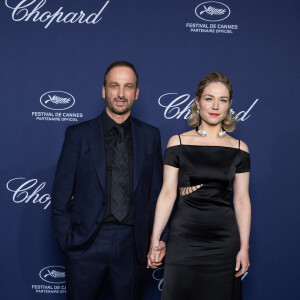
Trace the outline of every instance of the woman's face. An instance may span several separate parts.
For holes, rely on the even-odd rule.
[[[222,83],[218,82],[214,82],[209,84],[204,90],[200,99],[196,103],[200,111],[200,116],[203,122],[205,122],[210,125],[216,125],[220,123],[224,120],[226,116],[231,103],[229,92],[228,88]]]

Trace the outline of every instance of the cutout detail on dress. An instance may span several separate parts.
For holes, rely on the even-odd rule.
[[[199,189],[203,186],[203,184],[199,184],[199,185],[184,187],[179,187],[180,195],[181,196],[185,196]]]

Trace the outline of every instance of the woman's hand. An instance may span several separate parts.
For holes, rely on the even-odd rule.
[[[235,270],[238,271],[235,275],[235,277],[238,277],[244,274],[248,271],[248,269],[250,266],[249,258],[249,254],[247,249],[240,249],[240,250],[237,255],[236,259],[236,263]]]
[[[161,241],[157,242],[152,242],[147,256],[148,263],[147,268],[151,268],[155,269],[156,268],[162,264],[162,262],[161,262],[165,255],[166,247],[166,246],[165,242]]]

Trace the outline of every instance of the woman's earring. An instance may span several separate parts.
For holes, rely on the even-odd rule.
[[[203,137],[206,137],[207,135],[207,131],[205,130],[200,129],[198,125],[197,135],[198,134]]]
[[[200,112],[199,108],[196,109],[196,110],[196,111],[199,116]]]
[[[218,133],[218,135],[220,138],[224,138],[226,134],[226,132],[222,126],[222,130]]]

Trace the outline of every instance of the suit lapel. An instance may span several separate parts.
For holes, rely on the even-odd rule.
[[[144,138],[142,130],[140,126],[133,117],[132,119],[131,117],[131,128],[132,132],[133,148],[133,192],[135,191],[139,179],[144,153]]]
[[[90,126],[89,130],[87,130],[86,134],[94,164],[96,169],[98,178],[101,184],[104,193],[106,193],[106,169],[105,150],[104,135],[102,123],[102,116],[100,115]],[[142,130],[140,126],[133,117],[131,120],[131,125],[133,145],[133,193],[137,186],[139,179],[142,163],[144,155],[144,138]]]
[[[96,118],[92,124],[90,124],[90,126],[89,130],[87,130],[86,134],[89,145],[91,152],[92,158],[96,169],[97,175],[103,190],[105,194],[106,192],[106,167],[105,148],[104,135],[102,123],[102,115],[100,115],[100,116]]]

